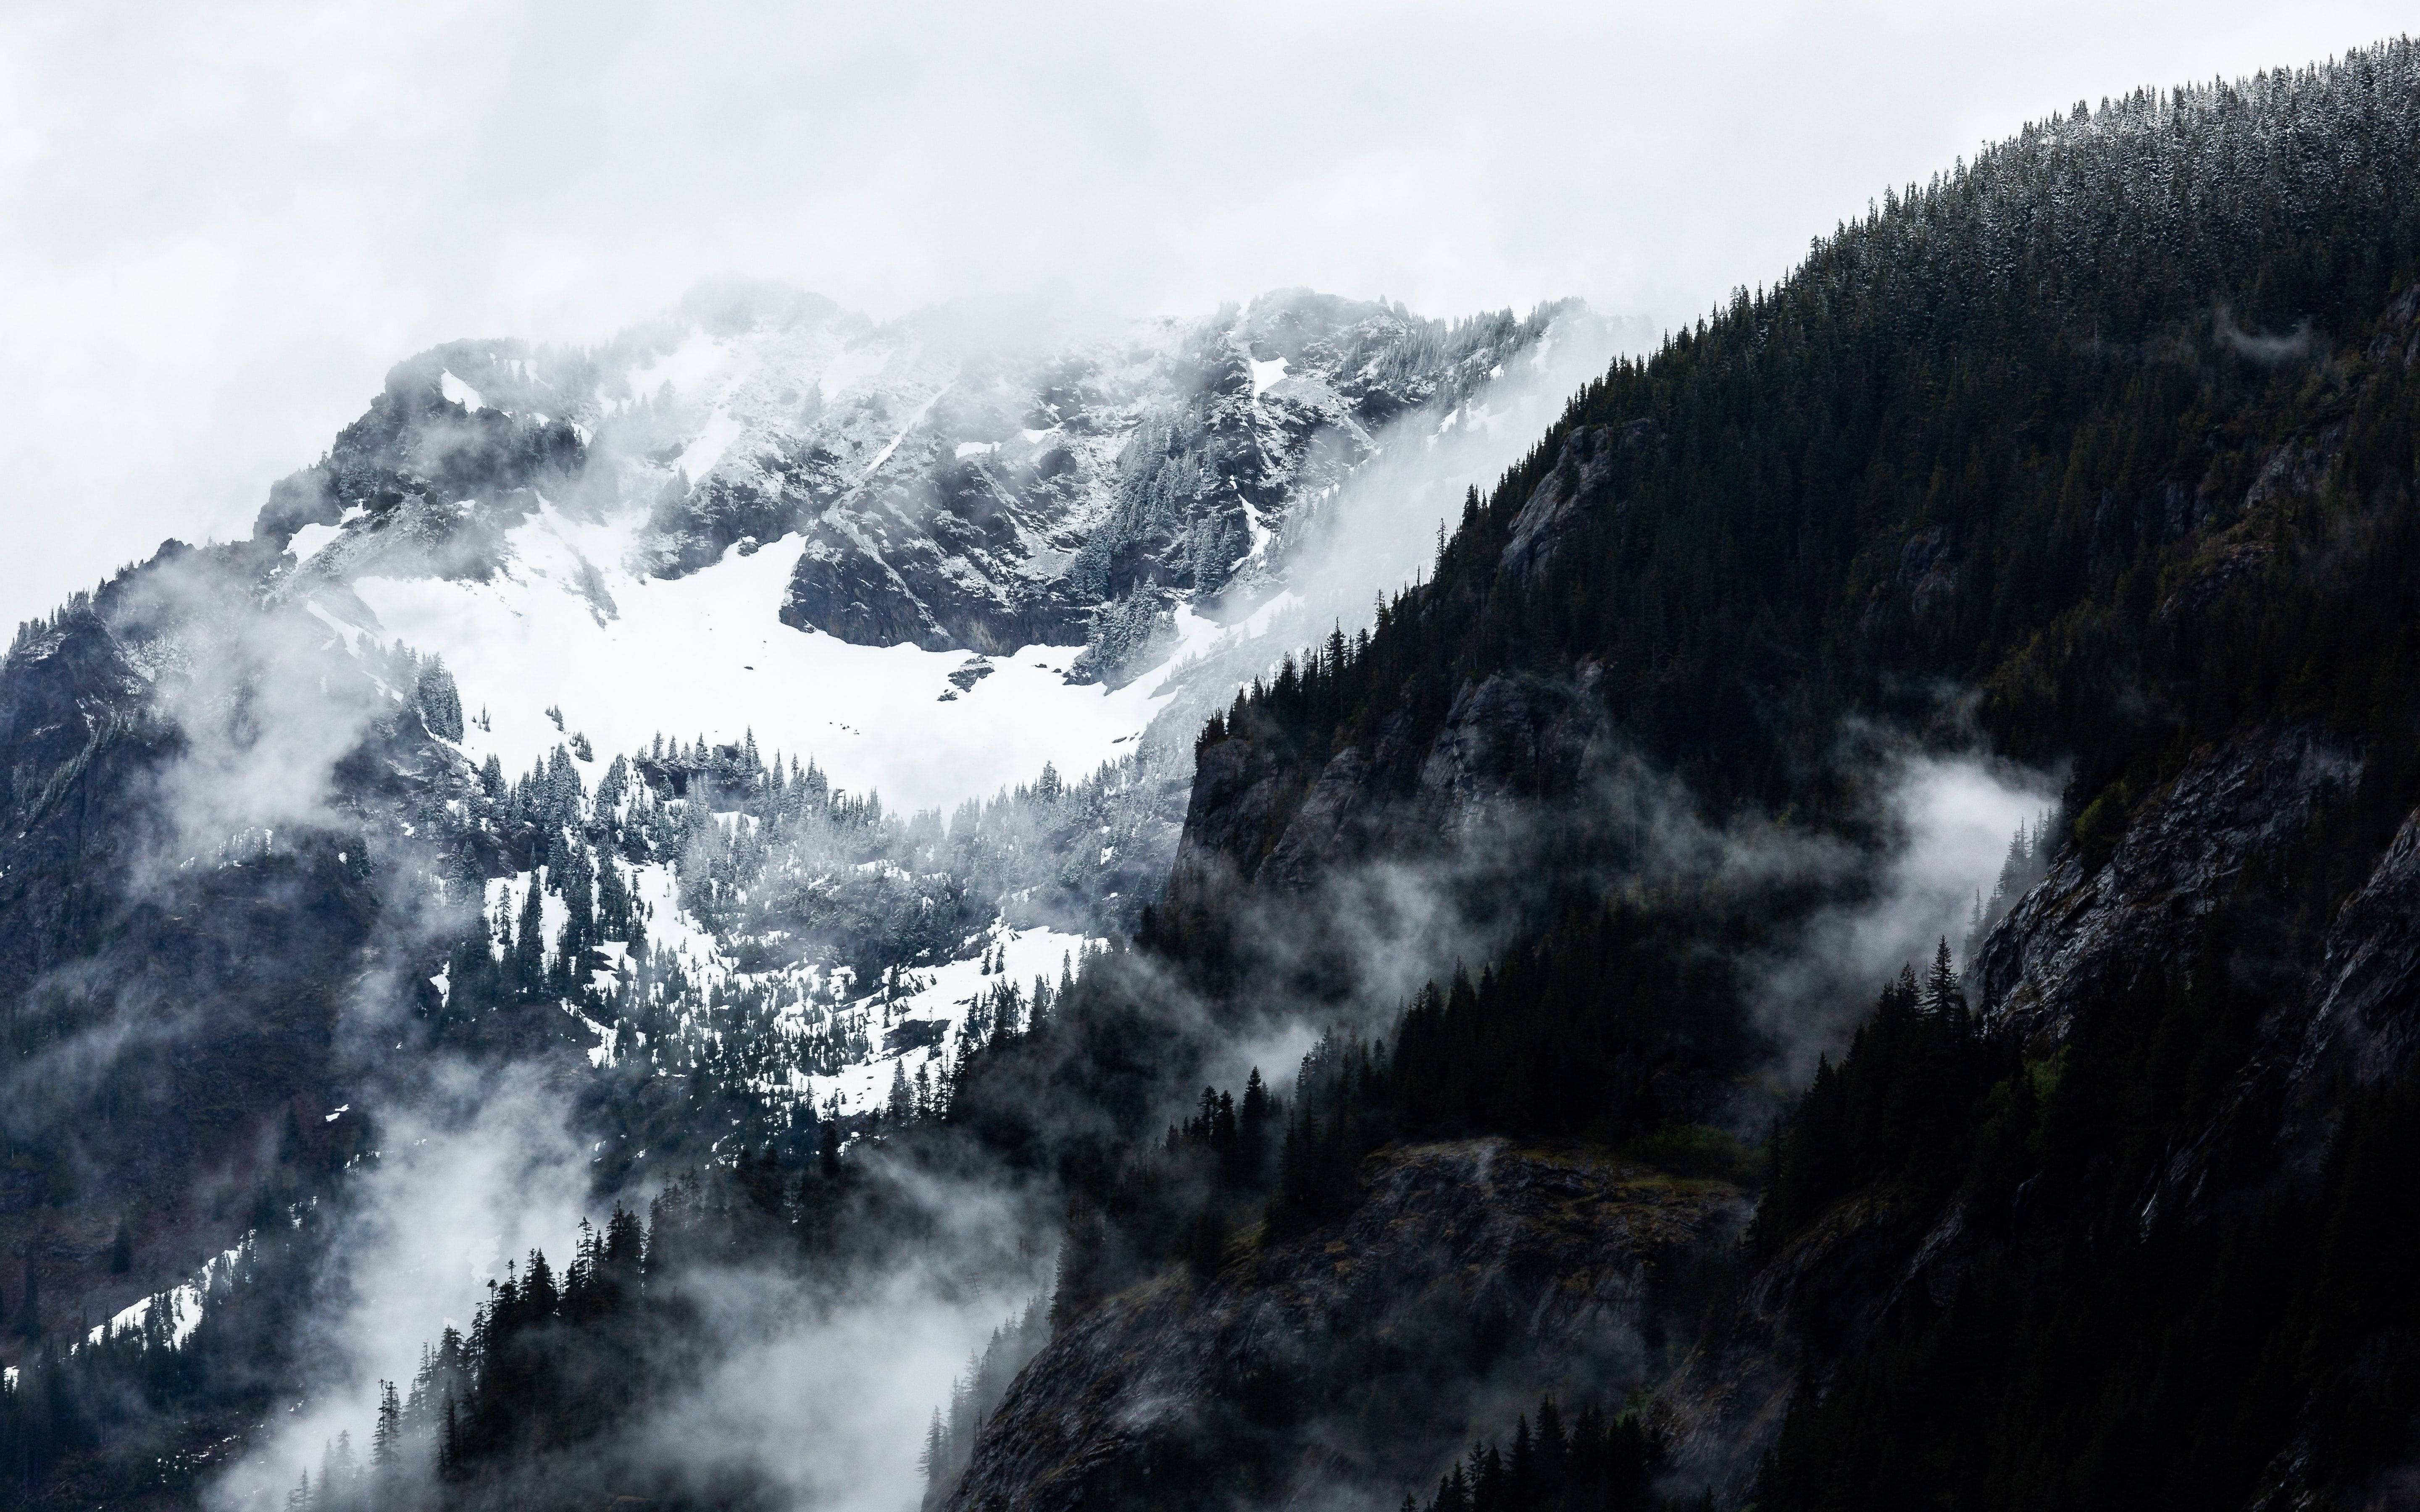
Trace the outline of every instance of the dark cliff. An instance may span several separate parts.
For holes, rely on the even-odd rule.
[[[1585,1149],[1538,1149],[1491,1140],[1393,1149],[1364,1165],[1365,1198],[1346,1219],[1280,1241],[1251,1232],[1231,1243],[1212,1274],[1173,1272],[1105,1302],[1056,1337],[1018,1378],[949,1499],[952,1508],[1028,1512],[1089,1505],[1281,1504],[1309,1498],[1388,1506],[1429,1481],[1473,1434],[1489,1429],[1543,1380],[1579,1398],[1621,1399],[1652,1379],[1667,1348],[1653,1302],[1685,1246],[1736,1230],[1745,1207],[1736,1189],[1721,1181],[1683,1180]]]

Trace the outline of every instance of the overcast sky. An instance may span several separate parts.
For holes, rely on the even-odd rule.
[[[1285,284],[1396,299],[1440,316],[1575,294],[1610,312],[1684,319],[1737,284],[1769,282],[1843,215],[2051,110],[2133,87],[2305,63],[2404,28],[2403,7],[2350,3],[1723,6],[1315,5],[1066,6],[460,4],[132,6],[0,4],[0,612],[13,623],[170,536],[243,535],[271,480],[317,457],[400,356],[458,335],[594,340],[720,272],[787,279],[881,316],[964,295],[1085,301],[1133,313],[1194,312]]]

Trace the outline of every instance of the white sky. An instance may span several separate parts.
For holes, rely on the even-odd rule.
[[[703,275],[779,277],[881,316],[967,295],[1183,313],[1297,283],[1450,315],[1575,293],[1608,311],[1678,321],[1739,284],[1770,282],[1838,218],[2050,110],[2134,86],[2304,63],[2405,28],[2409,9],[2380,3],[1655,5],[1047,5],[501,4],[135,6],[19,1],[0,7],[0,609],[12,624],[169,536],[242,535],[271,480],[316,457],[401,356],[463,334],[591,340],[666,304]]]

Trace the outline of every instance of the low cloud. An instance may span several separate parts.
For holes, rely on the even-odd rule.
[[[424,1347],[448,1325],[467,1331],[491,1283],[534,1247],[566,1258],[585,1206],[587,1153],[569,1134],[558,1096],[535,1067],[487,1072],[442,1062],[432,1067],[422,1100],[381,1111],[380,1148],[345,1196],[345,1218],[332,1252],[334,1270],[321,1280],[321,1304],[302,1321],[313,1347],[302,1352],[333,1362],[328,1373],[305,1382],[305,1401],[210,1489],[210,1505],[225,1509],[276,1506],[306,1470],[317,1477],[326,1443],[349,1431],[358,1454],[366,1454],[381,1381],[409,1384]]]
[[[1883,985],[1907,964],[1923,970],[1943,940],[1961,954],[1978,901],[1992,894],[2013,836],[2058,806],[2057,778],[1982,755],[1904,751],[1885,756],[1875,802],[1886,835],[1863,897],[1820,908],[1785,945],[1752,964],[1753,1002],[1760,1025],[1780,1048],[1776,1072],[1783,1085],[1795,1089],[1811,1074],[1818,1053],[1837,1054]]]
[[[2219,306],[2213,316],[2214,335],[2220,344],[2242,358],[2263,365],[2284,365],[2304,360],[2315,351],[2316,341],[2308,319],[2299,322],[2292,332],[2283,334],[2256,333],[2239,327],[2226,306]]]

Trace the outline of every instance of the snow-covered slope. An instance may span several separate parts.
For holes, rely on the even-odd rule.
[[[996,334],[931,315],[879,327],[815,297],[752,285],[702,289],[672,315],[586,351],[499,341],[452,343],[406,362],[325,458],[272,489],[256,535],[297,558],[274,590],[331,623],[442,655],[462,689],[465,749],[516,770],[579,733],[601,759],[666,737],[737,740],[815,759],[842,784],[912,807],[936,806],[1030,779],[1047,763],[1086,771],[1132,743],[1166,701],[1154,669],[1200,650],[1215,627],[1281,586],[1270,548],[1299,502],[1329,492],[1378,448],[1387,425],[1469,408],[1513,357],[1591,317],[1565,306],[1443,325],[1392,307],[1289,291],[1192,323],[1161,318],[1080,338]]]
[[[892,807],[935,808],[1029,780],[1047,764],[1086,772],[1133,741],[1166,700],[1155,676],[1114,689],[1065,679],[1078,646],[1030,646],[992,658],[908,645],[868,646],[783,625],[773,616],[798,545],[794,536],[752,551],[736,548],[708,567],[675,579],[632,574],[626,565],[632,521],[584,524],[546,504],[506,537],[509,552],[487,579],[370,575],[350,584],[371,629],[443,657],[460,687],[466,723],[461,745],[475,761],[493,751],[516,774],[573,734],[584,734],[600,760],[647,748],[656,736],[722,743],[751,732],[761,749],[814,759],[844,788],[878,792]],[[1175,656],[1210,638],[1217,628],[1186,609]],[[343,624],[359,611],[333,592],[319,607]],[[611,612],[597,610],[583,580],[611,597]]]

